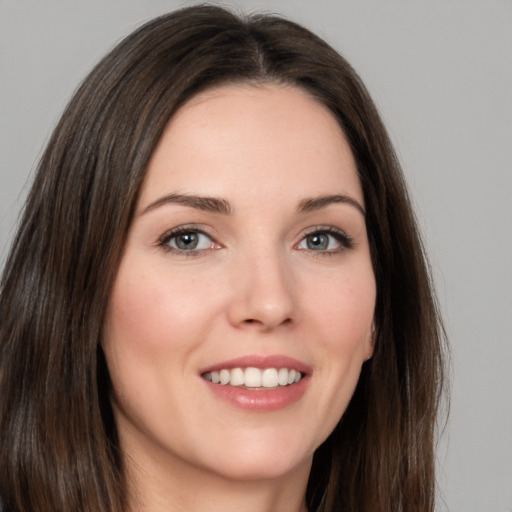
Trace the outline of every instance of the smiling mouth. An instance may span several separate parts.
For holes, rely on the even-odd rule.
[[[274,389],[294,384],[300,381],[304,375],[298,370],[291,368],[267,368],[261,369],[253,367],[249,367],[243,368],[239,367],[237,368],[216,370],[203,373],[201,377],[210,382],[227,386],[232,386],[255,390],[258,389]]]

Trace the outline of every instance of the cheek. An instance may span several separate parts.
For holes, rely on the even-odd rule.
[[[319,362],[318,369],[320,376],[318,380],[322,387],[318,393],[317,410],[323,413],[324,420],[320,441],[324,440],[336,426],[346,409],[358,382],[362,365],[372,353],[372,344],[371,340],[376,291],[373,273],[368,270],[363,273],[355,272],[331,281],[328,291],[318,295],[314,302],[322,304],[322,308],[318,307],[317,322],[315,326],[317,333],[316,356]]]
[[[194,344],[196,338],[200,338],[203,320],[211,308],[208,301],[211,296],[200,291],[201,284],[198,279],[190,278],[182,281],[175,273],[171,279],[166,279],[166,268],[154,267],[149,271],[145,268],[139,270],[137,266],[128,262],[127,266],[131,272],[125,272],[123,266],[120,268],[111,297],[107,320],[107,338],[115,340],[116,345],[126,350],[138,352],[141,357],[154,352],[175,352]]]
[[[123,410],[129,408],[135,410],[149,408],[160,409],[167,400],[164,391],[169,388],[169,379],[171,374],[179,386],[190,362],[190,356],[203,339],[205,327],[199,320],[199,311],[208,309],[204,304],[200,304],[201,296],[193,292],[198,283],[191,281],[182,284],[175,276],[171,287],[162,266],[137,265],[137,261],[125,259],[118,272],[109,304],[102,343],[116,399]],[[179,293],[186,289],[189,293]],[[202,294],[203,300],[209,297]]]
[[[342,275],[337,279],[332,279],[327,288],[319,293],[314,301],[317,305],[318,312],[317,317],[320,321],[318,328],[322,333],[323,345],[326,350],[340,356],[339,360],[350,361],[352,356],[360,359],[363,353],[365,358],[371,355],[371,336],[376,296],[376,287],[372,270],[368,268]]]
[[[158,432],[167,425],[173,425],[175,420],[170,412],[179,410],[180,398],[187,393],[186,379],[194,365],[196,350],[203,343],[214,306],[211,294],[205,294],[199,279],[181,277],[176,271],[170,277],[168,268],[157,263],[150,265],[133,257],[125,257],[118,272],[111,296],[105,324],[102,343],[113,388],[113,403],[121,429],[134,425],[142,431]],[[166,438],[163,432],[159,437]]]

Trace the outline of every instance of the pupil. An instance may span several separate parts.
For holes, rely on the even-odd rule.
[[[323,250],[327,249],[328,245],[328,237],[325,235],[320,234],[316,234],[314,235],[310,235],[310,236],[308,240],[309,248],[314,250],[318,250],[319,249]]]
[[[176,241],[176,244],[178,248],[186,250],[190,250],[196,248],[198,241],[198,235],[195,233],[187,233],[179,236]]]

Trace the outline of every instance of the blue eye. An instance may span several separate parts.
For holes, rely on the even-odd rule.
[[[352,240],[343,232],[333,228],[325,229],[319,229],[309,233],[301,240],[297,246],[297,249],[318,252],[332,253],[339,252],[345,249],[351,248],[353,245]]]
[[[161,245],[168,249],[177,251],[190,252],[210,249],[214,247],[214,243],[210,237],[204,233],[198,230],[180,228],[165,235],[160,242]]]

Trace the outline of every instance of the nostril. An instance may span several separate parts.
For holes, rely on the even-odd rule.
[[[286,318],[280,322],[278,322],[274,325],[271,323],[259,320],[254,318],[250,318],[246,319],[243,321],[243,325],[248,326],[258,325],[260,326],[265,330],[271,330],[278,325],[288,325],[292,323],[293,322],[292,318],[287,317],[289,318]]]

